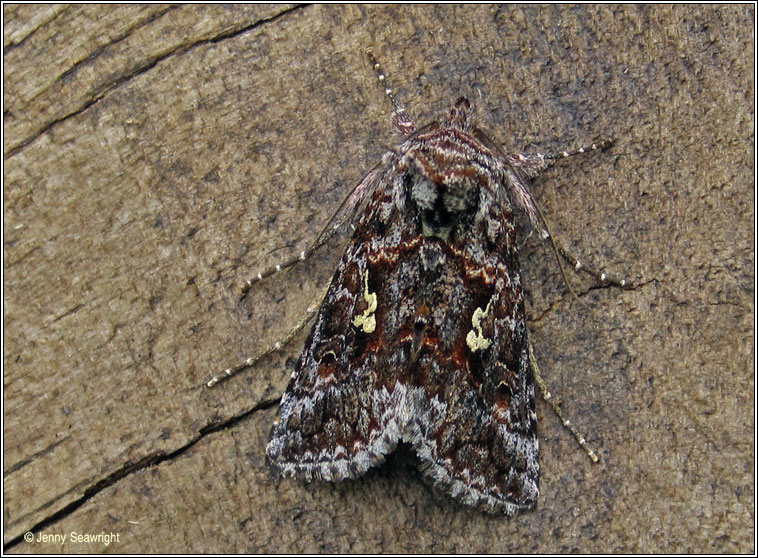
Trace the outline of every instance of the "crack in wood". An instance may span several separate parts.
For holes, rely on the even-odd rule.
[[[253,23],[240,27],[236,27],[221,33],[213,37],[200,40],[188,45],[183,45],[160,55],[149,58],[142,65],[128,73],[117,78],[99,88],[93,95],[78,108],[41,126],[24,139],[14,146],[10,147],[3,157],[7,160],[16,155],[24,148],[45,134],[55,126],[80,114],[99,101],[112,91],[148,71],[167,58],[184,54],[201,46],[209,44],[214,44],[247,32],[266,23],[272,22],[296,10],[302,9],[304,6],[296,6],[268,18],[264,18]]]
[[[85,488],[82,495],[65,506],[27,529],[22,529],[23,533],[40,531],[64,519],[88,502],[91,498],[125,478],[137,472],[175,459],[190,449],[207,436],[217,432],[229,429],[251,416],[256,412],[266,410],[279,403],[280,397],[264,400],[251,409],[220,423],[211,423],[200,429],[197,435],[184,445],[170,452],[157,452],[147,455],[134,463],[127,463],[106,477]],[[22,533],[4,544],[3,551],[8,552],[25,540]],[[53,500],[46,503],[35,511],[48,507],[65,495],[63,494]]]

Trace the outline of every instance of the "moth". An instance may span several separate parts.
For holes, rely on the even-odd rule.
[[[515,207],[525,211],[533,227],[547,238],[547,228],[526,184],[558,160],[586,150],[557,154],[506,154],[474,123],[474,110],[467,98],[459,97],[442,120],[419,128],[385,85],[394,107],[393,121],[402,139],[355,188],[340,214],[355,230],[334,274],[283,397],[266,452],[269,464],[283,476],[334,481],[357,477],[381,463],[403,441],[417,454],[421,469],[432,483],[463,503],[489,512],[512,513],[535,507],[539,493],[539,446],[535,400],[536,363],[529,343],[514,214]],[[580,436],[571,430],[592,458],[597,459]],[[371,57],[381,83],[386,80],[377,62]],[[305,251],[286,265],[308,257]],[[608,147],[610,140],[591,148]]]

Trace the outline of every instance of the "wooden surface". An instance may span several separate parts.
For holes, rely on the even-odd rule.
[[[753,6],[391,6],[4,6],[4,546],[8,552],[664,552],[754,552],[754,155]],[[481,515],[427,488],[409,456],[397,456],[359,480],[333,484],[276,480],[265,467],[264,449],[280,396],[306,334],[259,366],[211,391],[202,386],[213,373],[244,359],[284,335],[329,279],[342,249],[339,240],[291,272],[269,279],[240,301],[237,288],[248,276],[308,246],[349,189],[393,142],[388,106],[363,52],[370,47],[383,63],[400,99],[421,123],[437,117],[461,93],[477,103],[482,127],[509,150],[559,150],[610,135],[619,139],[611,151],[563,162],[533,186],[554,229],[584,259],[643,283],[633,291],[597,287],[584,276],[569,276],[584,305],[569,297],[550,250],[531,237],[522,250],[532,338],[548,385],[603,459],[592,466],[544,403],[539,402],[542,479],[538,509],[511,519]],[[66,536],[65,542],[35,542],[41,536]],[[96,540],[72,540],[72,531]]]

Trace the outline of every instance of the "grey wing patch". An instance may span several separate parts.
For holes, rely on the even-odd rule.
[[[466,325],[454,330],[441,321],[429,324],[429,337],[444,345],[444,338],[439,332],[446,331],[453,350],[422,352],[418,360],[419,377],[434,379],[434,383],[426,380],[416,394],[409,394],[407,404],[413,417],[415,436],[410,441],[421,461],[421,468],[435,484],[462,502],[489,512],[500,512],[511,515],[520,510],[533,508],[539,495],[539,451],[535,405],[534,378],[529,352],[523,305],[519,292],[510,287],[497,289],[483,281],[470,283],[456,295],[468,320],[457,320]]]
[[[282,474],[308,479],[338,480],[357,477],[381,462],[397,446],[400,436],[397,420],[398,393],[377,386],[370,353],[365,353],[365,339],[373,333],[369,319],[373,310],[365,263],[355,252],[361,249],[361,244],[354,244],[348,250],[333,280],[281,402],[278,418],[273,427],[267,450],[267,457],[271,465]]]
[[[523,368],[517,375],[524,379],[516,382],[516,388],[521,392],[519,397],[510,397],[510,388],[503,384],[497,387],[493,398],[484,398],[474,389],[463,390],[460,397],[444,404],[444,409],[428,411],[422,421],[428,427],[419,429],[419,436],[412,444],[421,461],[421,468],[434,483],[460,501],[488,512],[500,512],[512,515],[521,510],[534,508],[539,494],[539,444],[536,431],[536,417],[534,403],[534,391],[527,351],[524,350],[520,361]]]

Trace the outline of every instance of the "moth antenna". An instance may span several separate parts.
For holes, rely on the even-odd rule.
[[[396,98],[390,85],[387,83],[386,76],[382,69],[380,64],[371,51],[367,51],[367,54],[375,71],[381,85],[383,86],[385,94],[389,99],[392,104],[394,109],[393,116],[393,123],[398,132],[405,137],[412,135],[416,130],[416,126],[413,120]]]

